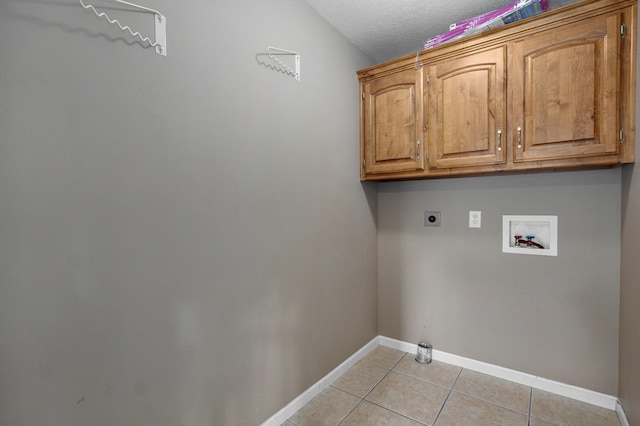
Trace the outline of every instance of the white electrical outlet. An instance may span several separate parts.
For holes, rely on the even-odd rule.
[[[469,211],[469,227],[472,228],[481,228],[481,211]]]

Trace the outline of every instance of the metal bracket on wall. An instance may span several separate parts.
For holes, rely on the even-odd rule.
[[[267,49],[269,57],[281,67],[279,70],[280,71],[288,75],[294,77],[298,81],[300,81],[300,55],[295,52],[274,47],[269,46]],[[280,55],[294,56],[294,64],[295,70],[294,70],[282,61],[275,56]]]
[[[152,13],[154,14],[155,34],[155,41],[153,41],[148,37],[144,37],[138,31],[134,32],[129,26],[121,24],[119,20],[110,18],[105,12],[98,12],[94,6],[90,4],[85,4],[82,0],[78,0],[81,6],[85,9],[89,9],[99,18],[103,18],[111,24],[116,25],[123,31],[129,32],[132,36],[137,38],[143,42],[148,43],[155,48],[157,54],[164,56],[166,56],[166,17],[159,12],[158,11],[121,0],[109,0],[114,2],[123,4],[143,11]]]

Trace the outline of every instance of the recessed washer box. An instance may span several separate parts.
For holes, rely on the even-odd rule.
[[[558,256],[558,215],[503,215],[503,252],[508,253],[551,256]]]

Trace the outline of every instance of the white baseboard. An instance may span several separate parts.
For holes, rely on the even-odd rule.
[[[616,411],[617,413],[622,426],[630,426],[630,424],[627,418],[623,408],[620,402],[618,401],[616,405]]]
[[[432,359],[467,369],[487,374],[538,389],[584,402],[614,411],[619,415],[622,426],[630,426],[619,401],[616,397],[581,388],[498,366],[448,353],[437,350],[432,350]],[[279,426],[310,401],[376,347],[380,345],[410,353],[416,353],[417,345],[382,336],[377,336],[332,371],[309,388],[266,421],[260,426]]]
[[[333,370],[301,394],[270,418],[261,424],[261,426],[280,426],[301,408],[309,402],[349,369],[376,347],[380,345],[379,336],[377,336]]]

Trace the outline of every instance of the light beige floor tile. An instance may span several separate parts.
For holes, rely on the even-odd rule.
[[[499,426],[527,426],[528,422],[528,416],[524,414],[520,413],[453,391],[447,400],[442,411],[437,420],[434,426],[478,426],[482,425]]]
[[[361,361],[389,370],[391,370],[397,363],[406,353],[402,351],[397,350],[383,346],[378,346],[364,357]]]
[[[362,400],[352,395],[332,387],[328,387],[303,407],[289,419],[298,426],[327,425],[335,426],[348,415],[351,410]]]
[[[609,410],[582,402],[536,389],[534,388],[532,398],[531,416],[556,424],[571,426],[620,426],[619,419],[615,411]]]
[[[385,425],[402,426],[419,426],[424,424],[412,420],[386,409],[366,401],[362,401],[362,403],[356,407],[343,422],[339,426],[361,426],[365,425],[370,426],[381,426]]]
[[[529,426],[558,426],[558,425],[533,417],[531,417],[529,422]]]
[[[420,422],[427,424],[433,424],[434,421],[449,393],[448,389],[415,378],[391,371],[373,390],[365,399]]]
[[[531,388],[526,386],[485,374],[465,369],[461,373],[454,387],[455,391],[516,411],[529,415],[529,405],[531,397]]]
[[[422,364],[415,361],[415,355],[407,353],[392,370],[403,373],[450,389],[454,384],[462,368],[437,361],[433,361],[429,364]]]
[[[383,368],[377,367],[373,365],[362,362],[358,362],[334,382],[333,386],[342,390],[363,398],[377,385],[388,372],[388,370]]]

